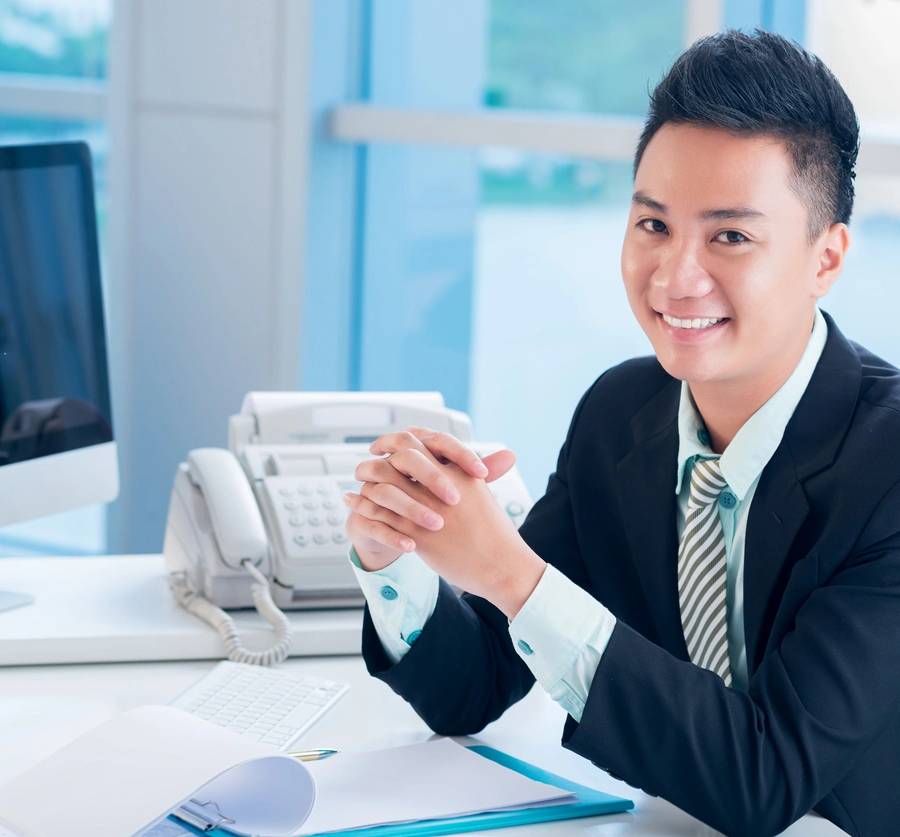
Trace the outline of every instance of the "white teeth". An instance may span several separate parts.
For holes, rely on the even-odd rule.
[[[677,328],[692,329],[703,329],[721,322],[724,318],[699,318],[691,320],[684,320],[672,317],[666,314],[662,314],[664,321],[670,325]]]

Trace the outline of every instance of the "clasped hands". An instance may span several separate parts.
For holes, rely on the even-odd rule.
[[[499,506],[487,485],[505,474],[516,461],[513,452],[504,449],[482,459],[451,435],[413,426],[405,431],[380,436],[368,449],[379,458],[365,461],[356,466],[355,478],[363,484],[359,494],[347,491],[343,497],[350,510],[346,530],[366,571],[382,569],[404,552],[414,552],[449,583],[491,601],[511,620],[531,594],[547,564],[524,542],[511,520]]]

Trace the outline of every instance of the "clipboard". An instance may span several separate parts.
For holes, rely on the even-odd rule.
[[[534,780],[550,784],[574,793],[575,801],[540,807],[508,811],[487,812],[443,819],[381,825],[344,831],[327,832],[327,837],[428,837],[533,824],[538,823],[626,812],[634,808],[634,801],[608,794],[576,783],[490,747],[482,745],[469,745],[467,749]],[[228,830],[218,828],[205,832],[206,837],[234,837]]]

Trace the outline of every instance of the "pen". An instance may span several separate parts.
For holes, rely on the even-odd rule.
[[[313,761],[325,759],[339,752],[334,749],[329,749],[314,749],[289,753],[287,754],[301,761]]]

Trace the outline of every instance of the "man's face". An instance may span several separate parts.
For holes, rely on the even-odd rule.
[[[789,375],[810,335],[815,298],[825,292],[816,281],[819,249],[808,242],[808,210],[790,186],[791,162],[783,143],[768,136],[739,137],[717,129],[668,123],[658,130],[647,146],[635,177],[634,195],[620,261],[628,299],[637,320],[650,339],[660,364],[674,377],[698,384],[731,383],[750,384]],[[666,321],[663,316],[693,321],[690,330]],[[696,321],[711,318],[723,321],[705,327]]]

